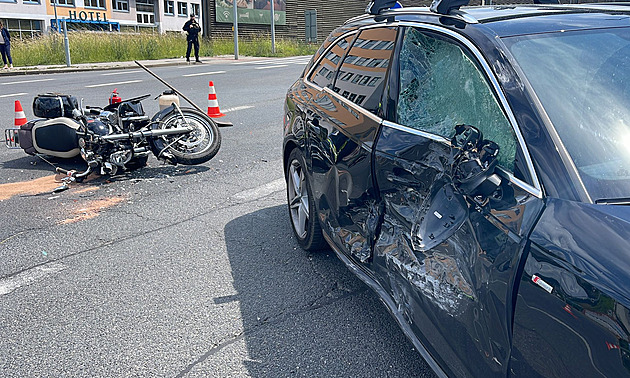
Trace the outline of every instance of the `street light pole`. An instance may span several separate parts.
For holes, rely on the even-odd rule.
[[[271,40],[272,54],[276,54],[275,43],[275,24],[274,1],[276,0],[270,0],[271,4],[271,9],[270,7],[271,13]]]
[[[58,32],[60,32],[59,27],[59,22],[57,14],[57,0],[53,0],[53,4],[55,20],[57,31]]]
[[[237,60],[239,59],[238,38],[238,17],[236,0],[232,0],[233,8],[233,15],[234,19],[233,23],[234,35],[234,59]]]

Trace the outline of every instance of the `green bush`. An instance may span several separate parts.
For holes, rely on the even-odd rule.
[[[176,58],[185,55],[186,45],[186,40],[184,35],[177,33],[156,34],[152,33],[109,33],[77,31],[68,34],[72,64],[118,61],[147,60],[153,59]],[[15,66],[28,66],[58,64],[65,64],[65,51],[63,35],[55,33],[31,39],[15,39],[12,43],[12,54]],[[314,54],[317,46],[287,39],[276,39],[276,53],[272,54],[270,36],[260,36],[249,39],[239,39],[239,55],[246,56],[282,57]],[[205,39],[201,41],[200,55],[205,57],[221,55],[230,55],[234,53],[234,46],[233,39]]]

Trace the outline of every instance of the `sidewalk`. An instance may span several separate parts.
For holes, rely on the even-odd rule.
[[[0,69],[0,76],[29,75],[34,75],[50,73],[71,72],[99,70],[140,68],[131,60],[126,62],[112,62],[72,64],[69,68],[65,65],[43,65],[33,66],[15,67],[11,69]],[[139,60],[145,67],[152,67],[178,65],[197,64],[193,62],[187,63],[184,58],[170,58],[172,59],[149,60]],[[233,54],[213,57],[200,57],[204,64],[210,64],[230,61],[234,60]],[[262,59],[266,59],[261,57],[255,57],[239,56],[239,61],[248,61]]]

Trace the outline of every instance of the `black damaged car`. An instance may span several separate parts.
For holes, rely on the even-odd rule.
[[[308,251],[331,246],[343,262],[379,295],[409,338],[439,376],[494,376],[617,377],[630,375],[630,6],[626,4],[530,5],[461,8],[456,3],[436,2],[430,8],[386,9],[392,1],[376,1],[365,15],[351,20],[332,32],[287,94],[284,121],[284,161],[290,219],[299,244]]]

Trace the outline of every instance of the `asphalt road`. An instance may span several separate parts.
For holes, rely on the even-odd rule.
[[[330,252],[307,253],[300,249],[292,235],[287,212],[281,158],[283,99],[287,88],[300,75],[307,57],[164,67],[152,69],[205,109],[210,79],[214,81],[221,109],[236,126],[222,129],[223,144],[216,158],[200,166],[167,166],[151,157],[147,168],[113,177],[95,177],[58,194],[50,194],[56,180],[50,165],[19,150],[0,149],[0,375],[6,377],[58,376],[273,377],[299,376],[318,377],[400,377],[433,376],[428,367],[375,295]],[[104,105],[115,87],[124,99],[148,93],[157,96],[165,87],[140,69],[0,77],[0,121],[3,127],[12,127],[14,100],[20,99],[28,119],[33,118],[31,105],[34,94],[53,91],[72,94],[93,105]],[[80,160],[53,159],[51,163],[71,168],[83,167]],[[144,102],[148,115],[158,110],[157,102],[151,99]]]

